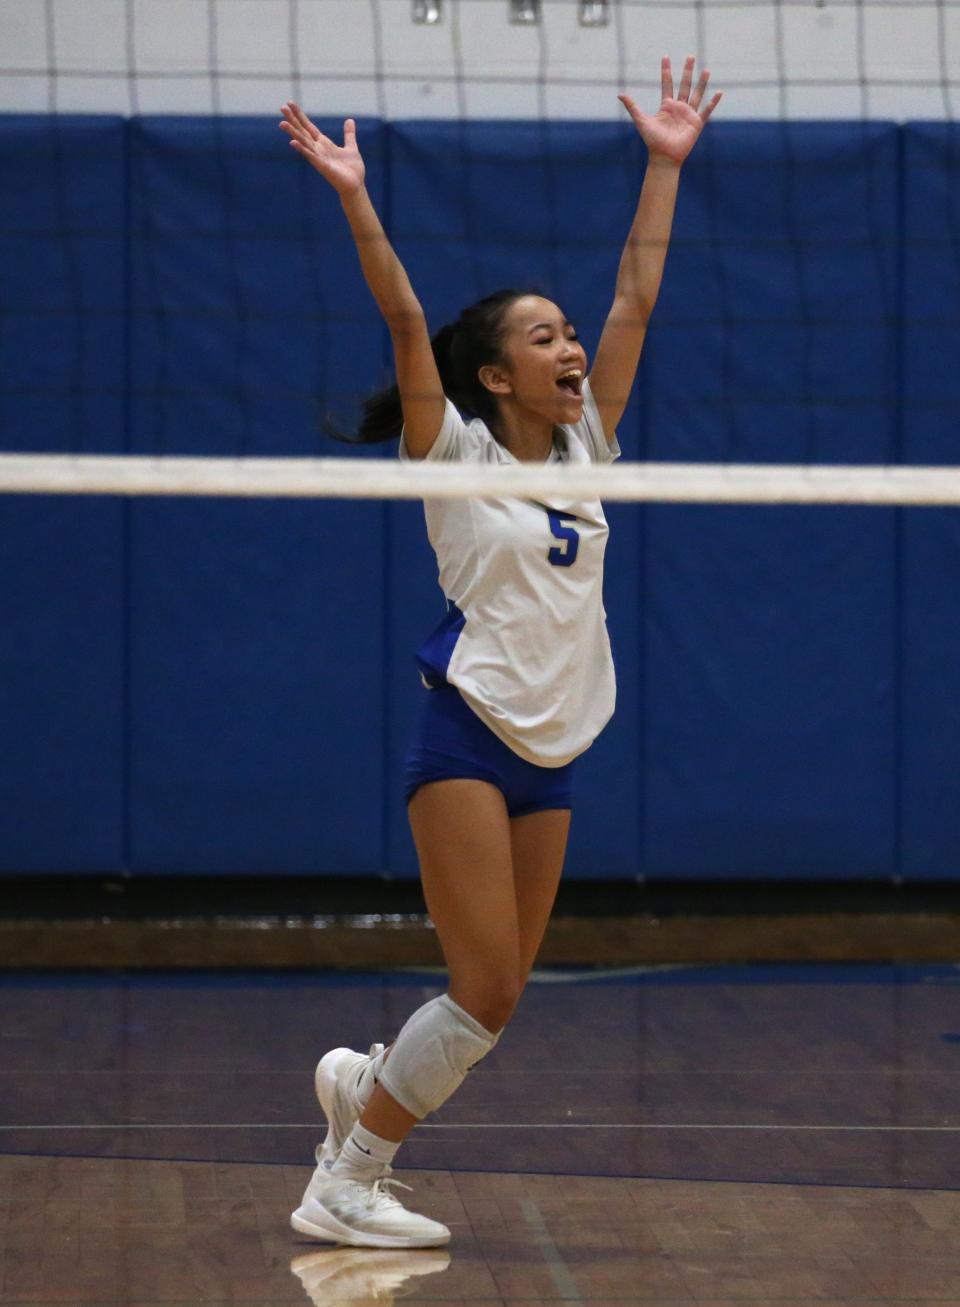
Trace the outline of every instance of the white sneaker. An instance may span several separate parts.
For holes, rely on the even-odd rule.
[[[315,1238],[358,1247],[385,1248],[408,1248],[433,1247],[448,1243],[450,1230],[440,1223],[406,1210],[390,1191],[391,1186],[411,1188],[389,1177],[389,1167],[376,1180],[360,1181],[332,1175],[319,1166],[309,1184],[300,1207],[291,1216],[291,1226],[296,1232]]]
[[[360,1077],[373,1059],[384,1051],[384,1044],[373,1044],[367,1056],[347,1048],[335,1048],[321,1059],[315,1070],[315,1086],[316,1094],[328,1122],[328,1132],[316,1152],[317,1162],[331,1167],[363,1109],[357,1094]]]
[[[362,1303],[393,1304],[396,1295],[411,1278],[435,1274],[446,1270],[450,1263],[450,1255],[444,1250],[392,1251],[342,1248],[315,1251],[294,1259],[290,1265],[291,1272],[300,1279],[304,1290],[316,1307],[326,1307],[334,1303]]]

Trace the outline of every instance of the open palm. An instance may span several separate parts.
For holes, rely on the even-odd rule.
[[[622,94],[618,97],[631,116],[651,154],[659,155],[681,164],[693,148],[706,122],[721,99],[722,93],[717,92],[705,106],[703,102],[710,76],[708,71],[702,72],[695,88],[693,82],[695,58],[691,56],[686,59],[679,89],[675,98],[671,62],[667,56],[661,61],[661,86],[662,98],[659,110],[653,115],[644,115],[630,96]]]
[[[340,147],[318,129],[298,105],[291,101],[282,106],[283,121],[278,126],[289,135],[291,146],[303,157],[342,195],[359,189],[364,183],[365,167],[356,142],[356,127],[353,119],[347,119],[344,124],[344,146]]]

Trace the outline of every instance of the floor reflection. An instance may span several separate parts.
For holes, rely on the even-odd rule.
[[[435,1249],[399,1250],[375,1250],[348,1248],[327,1248],[296,1257],[290,1264],[290,1271],[298,1277],[308,1298],[317,1307],[325,1307],[329,1304],[351,1303],[355,1307],[362,1307],[366,1304],[393,1304],[398,1294],[415,1278],[437,1275],[450,1266],[450,1256],[446,1251]]]

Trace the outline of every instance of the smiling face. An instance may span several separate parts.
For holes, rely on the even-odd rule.
[[[514,301],[504,315],[502,342],[502,363],[480,368],[480,378],[486,388],[501,399],[554,424],[570,424],[580,420],[583,410],[582,388],[587,368],[587,358],[574,329],[556,304],[539,296],[527,295]]]

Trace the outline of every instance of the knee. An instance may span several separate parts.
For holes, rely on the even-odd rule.
[[[517,1005],[523,987],[515,975],[507,973],[501,974],[492,973],[479,978],[467,985],[451,985],[451,997],[487,1030],[493,1034],[497,1033],[509,1022]]]

